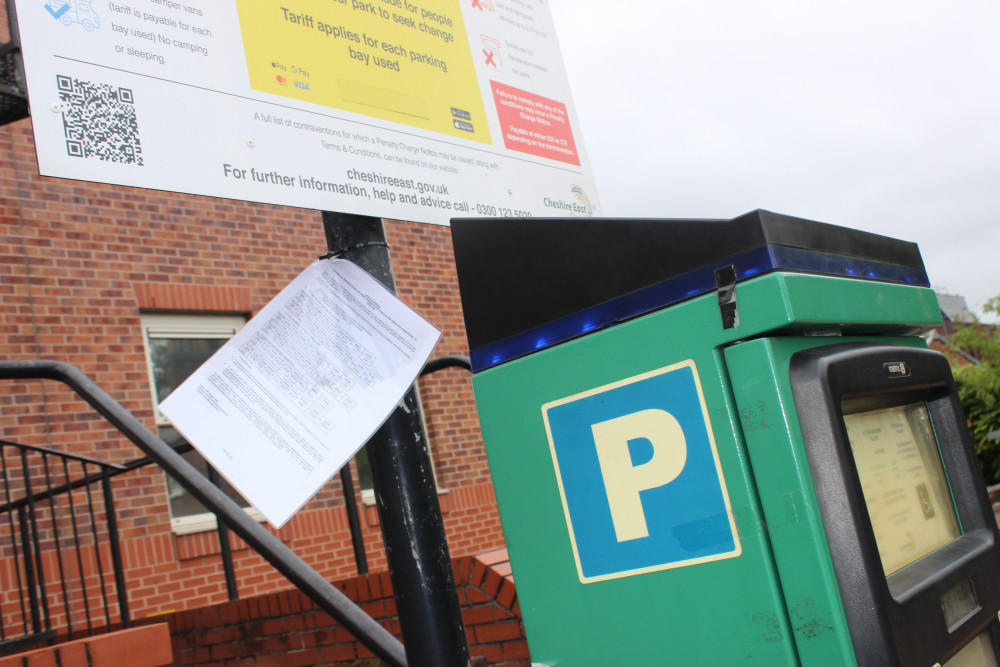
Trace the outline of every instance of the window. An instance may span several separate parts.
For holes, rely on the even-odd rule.
[[[375,498],[371,470],[367,455],[366,449],[364,446],[354,455],[354,460],[357,472],[357,479],[355,482],[360,491],[362,502],[372,506],[375,502]]]
[[[245,318],[241,316],[144,313],[141,318],[150,379],[150,384],[159,437],[174,447],[187,443],[158,408],[159,404],[245,324]],[[216,517],[167,474],[166,479],[173,530],[175,534],[185,534],[215,529]],[[370,469],[364,447],[354,457],[358,475],[355,483],[361,494],[362,502],[373,505],[375,501]],[[227,495],[241,505],[256,519],[265,520],[226,480],[220,479],[220,486]],[[182,455],[207,477],[209,465],[195,449]],[[418,397],[418,407],[422,410]]]
[[[214,353],[246,323],[243,316],[220,315],[144,314],[141,318],[153,400],[156,407],[156,421],[159,437],[172,446],[185,444],[185,440],[158,409],[158,405],[194,371]],[[182,534],[214,529],[216,525],[215,516],[167,474],[168,499],[174,533]],[[220,486],[226,494],[258,518],[263,518],[223,479]],[[206,461],[193,449],[182,455],[206,476],[208,468]]]

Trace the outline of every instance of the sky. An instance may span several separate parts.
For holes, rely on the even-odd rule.
[[[942,2],[886,0],[698,0],[652,1],[545,0],[550,6],[603,216],[730,218],[760,208],[917,242],[933,287],[941,292],[963,295],[975,313],[1000,287],[1000,2],[976,0]]]

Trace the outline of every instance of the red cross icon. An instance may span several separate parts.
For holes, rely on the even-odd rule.
[[[483,52],[486,57],[486,64],[493,67],[497,67],[493,60],[495,53],[491,52],[484,49]]]

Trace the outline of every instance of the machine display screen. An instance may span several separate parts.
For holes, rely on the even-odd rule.
[[[887,576],[901,569],[961,536],[961,530],[926,405],[922,402],[883,409],[845,414],[844,419],[852,451],[884,571]]]
[[[998,667],[996,655],[988,631],[978,636],[963,648],[958,653],[945,663],[943,667]]]

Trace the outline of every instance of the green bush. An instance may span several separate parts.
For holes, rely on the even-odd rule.
[[[969,427],[983,474],[987,485],[1000,483],[1000,441],[988,439],[989,432],[1000,430],[1000,329],[991,325],[977,323],[960,329],[950,336],[949,347],[962,350],[979,359],[979,364],[955,365],[953,369],[960,399],[968,420]],[[985,314],[1000,315],[1000,295],[990,300],[983,309]]]

